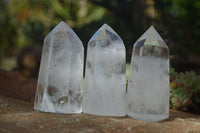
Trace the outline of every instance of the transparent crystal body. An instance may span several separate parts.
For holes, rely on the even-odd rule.
[[[82,43],[77,36],[69,26],[65,22],[61,22],[45,37],[44,43],[41,62],[39,75],[36,94],[34,105],[34,109],[40,111],[59,113],[80,113],[82,110],[82,89],[83,69],[84,49]]]
[[[168,47],[154,28],[155,27],[150,27],[136,42],[134,45],[132,56],[129,79],[128,83],[127,96],[127,114],[132,117],[136,119],[152,121],[158,121],[169,117],[169,58],[169,54]]]
[[[83,112],[90,114],[106,116],[124,116],[126,112],[126,105],[125,101],[126,91],[126,78],[125,71],[126,67],[125,62],[125,48],[123,42],[119,36],[108,25],[104,24],[93,36],[90,40],[88,44],[85,80],[85,88],[83,100]]]

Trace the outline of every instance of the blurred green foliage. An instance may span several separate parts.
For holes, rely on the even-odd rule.
[[[193,53],[199,54],[200,44],[200,1],[194,0],[41,0],[10,0],[10,2],[4,2],[8,0],[1,0],[0,7],[0,39],[1,43],[0,48],[0,58],[6,55],[10,55],[13,49],[15,50],[20,48],[25,45],[35,44],[42,45],[43,40],[52,28],[62,20],[72,27],[78,35],[86,48],[88,40],[97,31],[99,27],[105,23],[109,24],[121,37],[123,39],[127,52],[127,60],[129,63],[131,55],[132,47],[134,43],[150,25],[154,25],[168,45],[170,49],[171,54],[180,56],[184,61],[188,58],[187,54],[188,50]]]
[[[80,1],[78,0],[20,0],[11,0],[9,4],[6,6],[6,3],[1,2],[2,7],[6,7],[1,13],[0,20],[0,37],[1,41],[0,58],[6,54],[10,54],[8,52],[12,49],[16,49],[20,48],[25,45],[34,44],[38,45],[42,44],[44,38],[54,26],[60,22],[61,20],[66,22],[73,28],[78,28],[92,21],[100,19],[106,10],[90,3],[85,0]]]
[[[161,33],[164,33],[163,36],[167,41],[167,45],[171,45],[171,53],[175,55],[180,54],[183,58],[187,58],[188,57],[184,55],[183,50],[181,51],[182,48],[177,46],[182,46],[190,52],[200,55],[199,48],[200,50],[200,43],[199,45],[200,40],[199,35],[200,37],[200,1],[196,0],[154,0],[155,2],[155,7],[157,11],[157,16],[155,20],[156,26],[160,29]]]

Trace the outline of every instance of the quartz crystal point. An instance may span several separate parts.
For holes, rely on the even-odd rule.
[[[65,22],[60,22],[46,37],[44,40],[44,43],[40,68],[39,76],[38,80],[37,89],[34,105],[34,109],[40,111],[59,113],[80,113],[82,110],[81,102],[82,104],[82,89],[83,69],[84,49],[81,41],[69,26]]]
[[[134,45],[132,56],[129,79],[128,83],[127,98],[127,114],[132,117],[136,119],[146,120],[151,121],[158,121],[163,119],[168,118],[169,114],[169,51],[167,46],[163,40],[152,25],[136,42]]]
[[[87,56],[86,67],[85,84],[85,88],[83,100],[83,112],[90,114],[106,116],[125,116],[126,110],[126,98],[125,100],[126,92],[126,83],[125,72],[126,68],[125,59],[125,48],[122,39],[118,35],[112,28],[105,24],[93,35],[88,44]]]

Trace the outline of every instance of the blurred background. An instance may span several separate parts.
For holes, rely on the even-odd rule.
[[[87,43],[93,34],[105,23],[109,24],[122,38],[126,47],[127,53],[127,63],[129,63],[134,42],[153,24],[169,47],[171,56],[171,64],[178,72],[190,70],[193,70],[198,73],[200,72],[200,11],[200,1],[194,0],[115,0],[39,0],[0,0],[0,68],[8,70],[18,70],[28,77],[37,77],[40,61],[41,51],[44,37],[62,20],[72,27],[82,41],[86,52]]]
[[[168,46],[170,51],[170,108],[200,114],[200,1],[196,0],[0,0],[0,91],[1,95],[7,96],[31,102],[33,103],[35,93],[43,43],[45,36],[61,21],[66,22],[76,33],[82,41],[85,48],[85,55],[87,48],[87,43],[94,33],[105,23],[111,26],[122,38],[126,47],[127,61],[127,78],[128,78],[130,59],[133,45],[138,38],[152,25],[155,27]]]

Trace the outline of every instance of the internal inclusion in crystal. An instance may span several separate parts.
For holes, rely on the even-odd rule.
[[[128,83],[127,96],[127,114],[132,117],[136,119],[152,121],[156,121],[164,119],[169,116],[169,56],[169,51],[167,46],[155,29],[151,26],[136,42],[133,49],[131,64],[130,70],[130,74]]]
[[[149,56],[161,58],[168,59],[169,51],[167,47],[165,45],[167,44],[161,44],[165,42],[157,41],[152,42],[155,43],[155,42],[163,45],[164,47],[157,45],[144,45],[145,41],[146,40],[141,40],[140,42],[139,40],[134,48],[134,51],[133,52],[135,56]]]
[[[40,69],[36,94],[34,106],[35,109],[41,111],[59,113],[80,113],[82,110],[82,89],[83,67],[83,53],[84,51],[82,43],[80,40],[70,27],[64,22],[60,22],[47,36],[44,41],[41,64]]]
[[[87,56],[86,67],[85,86],[85,90],[83,100],[83,112],[90,114],[108,116],[124,116],[126,112],[125,109],[126,81],[125,68],[125,48],[123,43],[121,39],[117,34],[112,28],[105,24],[93,35],[88,44]]]

